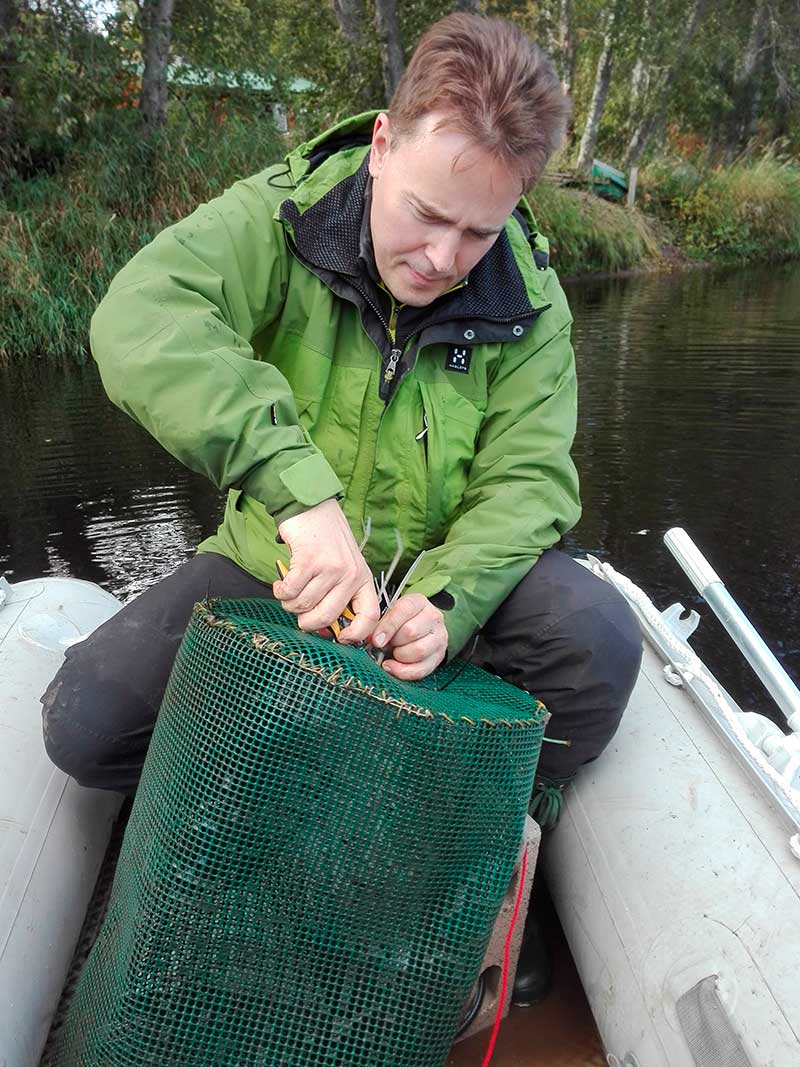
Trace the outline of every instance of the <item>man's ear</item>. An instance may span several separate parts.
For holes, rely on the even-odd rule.
[[[378,178],[388,156],[391,146],[391,134],[389,117],[385,112],[381,112],[376,118],[374,124],[369,159],[369,173],[373,179]]]

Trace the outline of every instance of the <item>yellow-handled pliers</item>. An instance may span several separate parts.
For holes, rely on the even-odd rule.
[[[338,640],[342,630],[352,622],[356,617],[349,604],[343,610],[336,620],[330,624],[330,628],[333,633],[335,639]],[[280,580],[285,578],[288,573],[288,569],[282,560],[277,560],[276,564]]]

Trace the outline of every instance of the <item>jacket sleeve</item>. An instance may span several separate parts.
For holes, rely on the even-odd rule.
[[[278,522],[343,491],[336,474],[300,426],[290,385],[273,365],[255,358],[251,339],[280,314],[290,266],[280,223],[274,220],[265,173],[239,183],[157,237],[118,273],[91,321],[91,347],[109,398],[151,433],[173,456],[223,489],[240,488],[264,505]]]
[[[571,316],[563,293],[554,275],[547,295],[553,304],[537,321],[525,339],[506,346],[489,386],[488,404],[462,503],[443,544],[427,552],[408,590],[432,596],[445,590],[454,600],[445,617],[449,638],[447,654],[451,657],[460,651],[472,633],[484,624],[534,564],[540,555],[576,523],[580,516],[578,476],[569,454],[575,431],[577,415],[577,389],[573,353],[570,341]]]

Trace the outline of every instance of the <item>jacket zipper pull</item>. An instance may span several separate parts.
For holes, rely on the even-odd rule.
[[[388,383],[392,381],[395,375],[398,363],[402,355],[402,350],[394,347],[391,352],[390,358],[384,373],[384,382]]]
[[[428,423],[427,414],[423,411],[423,419],[421,431],[415,435],[415,440],[421,442],[423,446],[425,463],[428,464],[428,442],[427,438],[428,432]]]

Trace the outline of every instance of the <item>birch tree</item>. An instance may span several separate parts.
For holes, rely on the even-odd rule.
[[[605,15],[605,25],[600,53],[597,63],[593,91],[584,129],[581,139],[576,167],[579,173],[586,175],[591,169],[601,121],[610,86],[616,38],[615,30],[619,3],[614,5]]]
[[[572,101],[576,67],[576,38],[574,30],[574,21],[573,0],[560,0],[557,27],[557,45],[555,50],[554,57],[564,93]],[[575,138],[574,111],[570,116],[566,134],[566,146],[571,149]]]
[[[172,23],[175,0],[141,0],[140,7],[142,31],[142,52],[144,64],[140,102],[140,108],[148,136],[165,125],[167,115],[168,93],[167,77],[172,35]]]
[[[557,51],[554,57],[561,80],[563,89],[566,95],[572,95],[575,80],[576,58],[576,39],[574,31],[574,23],[573,0],[560,0],[557,29]]]
[[[651,60],[653,49],[653,39],[656,35],[652,23],[652,10],[650,0],[644,0],[641,24],[635,61],[631,79],[629,103],[630,115],[637,119],[642,109],[642,103],[646,98],[650,82]]]
[[[769,44],[770,4],[767,0],[758,0],[753,10],[747,42],[741,61],[734,73],[733,86],[733,107],[728,125],[726,152],[729,159],[746,146],[747,142],[753,135],[758,112],[761,78],[761,71],[764,66]]]

